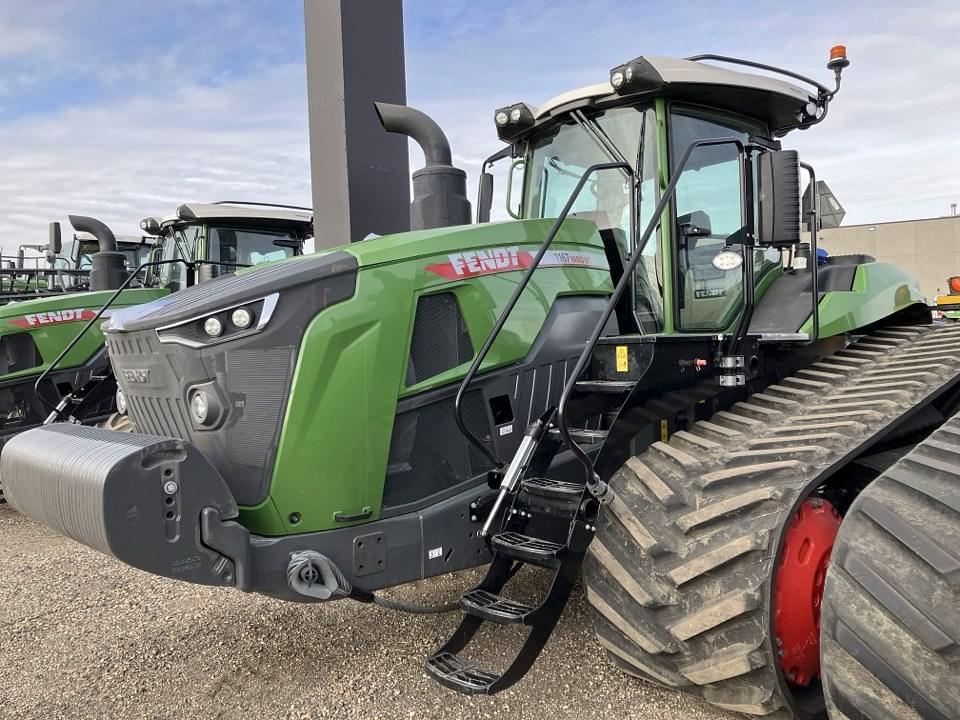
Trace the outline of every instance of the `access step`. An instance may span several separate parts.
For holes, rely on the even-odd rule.
[[[580,380],[576,382],[576,390],[580,392],[589,393],[624,394],[629,393],[637,382],[630,380],[621,381],[601,380]]]
[[[446,651],[440,651],[428,657],[425,662],[425,669],[439,682],[449,688],[465,694],[483,694],[490,693],[492,686],[501,676],[484,668],[474,661],[466,660],[453,653]]]
[[[569,432],[572,440],[580,445],[591,445],[600,443],[604,441],[608,434],[608,430],[602,429],[570,428]],[[563,439],[558,428],[552,426],[548,432],[550,439],[557,441],[562,441]]]
[[[469,591],[462,596],[460,600],[461,605],[470,615],[499,624],[512,624],[523,623],[527,616],[536,609],[525,604],[504,598],[494,593],[478,588]]]
[[[560,562],[558,556],[565,546],[561,544],[512,532],[504,532],[492,536],[491,543],[493,549],[507,557],[522,561],[547,567],[556,568]]]
[[[524,478],[521,482],[521,487],[527,494],[557,500],[572,500],[579,499],[586,485],[542,477]]]

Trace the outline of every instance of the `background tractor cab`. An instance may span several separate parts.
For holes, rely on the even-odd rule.
[[[58,258],[58,266],[63,266],[76,270],[89,272],[92,267],[92,256],[97,253],[100,249],[98,240],[89,232],[74,233],[72,241],[65,247],[62,257]],[[132,272],[143,263],[147,261],[157,241],[156,236],[146,235],[141,236],[120,235],[116,237],[118,251],[124,254],[124,265],[128,272]],[[82,284],[79,280],[64,281],[64,284],[75,287]]]
[[[200,281],[235,272],[239,268],[287,258],[302,254],[305,240],[313,236],[312,213],[309,209],[259,203],[244,203],[224,201],[209,204],[193,203],[181,205],[173,215],[161,219],[148,217],[141,222],[141,229],[160,237],[152,259],[168,263],[150,271],[150,282],[172,291],[181,289],[192,282],[193,269],[183,264],[169,261],[180,260],[196,263]]]

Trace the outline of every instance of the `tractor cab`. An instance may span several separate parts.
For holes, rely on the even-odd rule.
[[[761,175],[762,159],[780,152],[779,138],[794,129],[808,127],[822,120],[833,92],[809,79],[810,91],[779,78],[721,68],[709,61],[758,67],[753,63],[712,56],[684,60],[644,56],[611,70],[610,82],[560,94],[535,110],[520,102],[494,112],[499,138],[511,144],[511,175],[522,174],[521,182],[509,182],[508,211],[514,218],[582,217],[596,222],[615,277],[634,253],[638,254],[628,291],[616,310],[621,332],[665,333],[682,332],[716,333],[731,330],[744,311],[745,265],[750,265],[756,301],[780,273],[806,269],[807,248],[800,248],[800,213],[792,195],[799,186],[797,160],[777,166],[777,176]],[[643,236],[672,177],[676,185],[655,231]],[[786,319],[780,332],[795,333],[810,315],[811,302],[801,317]],[[781,224],[761,227],[762,218]],[[579,181],[585,180],[583,190],[575,193]]]
[[[190,263],[195,263],[201,280],[232,273],[240,268],[288,258],[302,254],[304,241],[313,235],[312,213],[309,209],[251,203],[219,202],[210,204],[192,203],[180,205],[173,215],[163,218],[146,218],[141,223],[141,228],[160,237],[153,258],[165,263],[150,273],[151,281],[170,290],[178,290],[192,283]]]
[[[57,258],[57,265],[88,274],[93,265],[92,256],[100,251],[99,241],[89,232],[79,232],[74,234],[73,240],[67,245],[63,254]],[[124,254],[124,265],[127,272],[131,272],[148,260],[157,241],[156,237],[149,235],[138,236],[120,235],[116,237],[118,251]],[[75,275],[61,281],[63,285],[75,287],[82,284],[82,275]]]

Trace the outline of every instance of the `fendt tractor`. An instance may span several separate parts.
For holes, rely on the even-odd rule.
[[[37,297],[54,295],[65,292],[79,292],[89,290],[89,276],[92,264],[91,256],[99,250],[99,241],[89,233],[76,233],[68,247],[69,254],[63,256],[60,223],[50,223],[50,236],[47,244],[25,244],[20,246],[16,256],[0,256],[0,304]],[[127,269],[131,272],[147,259],[156,239],[151,236],[132,237],[121,236],[116,238],[116,250],[124,254]],[[33,257],[26,256],[25,250],[41,253]]]
[[[495,111],[495,127],[506,146],[483,165],[477,219],[489,220],[494,161],[510,158],[523,187],[510,209],[516,221],[470,224],[464,172],[451,167],[451,151],[437,124],[411,108],[377,105],[385,129],[410,135],[423,147],[427,166],[414,174],[413,229],[242,272],[111,316],[103,331],[136,434],[61,423],[21,433],[4,447],[0,467],[12,505],[40,522],[135,567],[167,577],[306,603],[345,598],[391,605],[380,589],[484,564],[484,579],[458,601],[465,615],[450,640],[425,660],[430,675],[463,693],[495,693],[517,682],[536,660],[581,576],[598,640],[615,664],[644,680],[693,693],[722,708],[762,715],[779,710],[797,718],[957,718],[960,705],[960,417],[960,326],[934,323],[914,280],[899,269],[862,255],[818,257],[816,235],[801,228],[800,173],[814,174],[779,138],[824,120],[848,58],[841,46],[831,52],[834,88],[789,71],[724,56],[641,57],[612,69],[608,82],[560,95],[535,111],[522,102]],[[803,224],[817,228],[816,207]]]
[[[71,223],[80,234],[71,245],[71,258],[88,272],[88,277],[75,277],[77,284],[69,289],[87,292],[52,292],[43,297],[9,304],[0,308],[0,447],[12,436],[28,428],[57,420],[108,425],[118,429],[126,426],[125,404],[110,370],[99,321],[102,306],[111,300],[110,310],[129,307],[166,296],[171,292],[255,264],[301,255],[304,239],[312,235],[312,213],[305,209],[249,203],[182,204],[173,216],[164,219],[148,218],[141,223],[142,229],[158,238],[147,256],[119,244],[111,229],[98,220],[83,216],[70,216]],[[49,252],[56,256],[61,246],[59,227],[52,223]],[[145,274],[130,275],[146,264]],[[0,502],[4,497],[0,476]]]

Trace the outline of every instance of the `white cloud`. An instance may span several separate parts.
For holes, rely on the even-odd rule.
[[[0,176],[0,241],[8,252],[20,242],[37,242],[49,220],[62,219],[69,213],[90,214],[105,221],[118,232],[137,233],[139,218],[155,214],[168,214],[184,201],[232,199],[309,203],[306,114],[301,67],[284,66],[213,88],[188,85],[161,97],[143,96],[101,105],[72,108],[44,118],[29,117],[0,129],[6,151]]]

